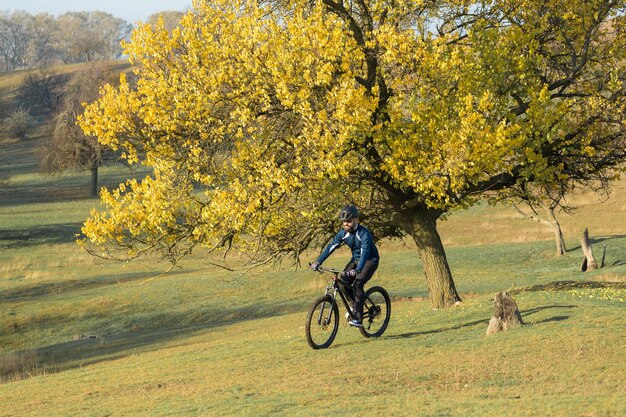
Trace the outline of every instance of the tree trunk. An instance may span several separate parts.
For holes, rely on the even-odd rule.
[[[90,193],[91,197],[97,197],[98,195],[98,167],[97,165],[90,167],[91,175],[91,188]]]
[[[582,261],[581,271],[594,270],[598,268],[598,266],[593,253],[591,245],[589,241],[588,230],[586,227],[581,238],[581,247],[584,254],[583,263]]]
[[[556,204],[550,205],[547,209],[550,219],[546,220],[542,218],[538,215],[528,214],[516,205],[514,203],[513,207],[521,216],[530,218],[532,220],[551,226],[553,229],[555,237],[557,256],[561,256],[565,254],[566,248],[564,238],[560,224],[557,219],[554,211],[557,206]]]
[[[553,228],[555,236],[556,247],[557,251],[557,256],[563,256],[566,252],[566,248],[564,238],[560,224],[555,215],[554,211],[554,207],[550,206],[548,210],[551,219],[550,223]]]
[[[403,216],[404,222],[402,226],[411,236],[416,243],[423,266],[431,303],[436,309],[451,306],[462,300],[457,292],[448,263],[444,248],[436,227],[436,222],[443,212],[430,209],[416,209]]]

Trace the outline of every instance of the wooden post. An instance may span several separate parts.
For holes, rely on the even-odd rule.
[[[584,256],[581,267],[581,271],[594,270],[598,268],[598,265],[593,254],[592,248],[589,241],[588,230],[586,227],[581,238],[581,248],[583,252]]]

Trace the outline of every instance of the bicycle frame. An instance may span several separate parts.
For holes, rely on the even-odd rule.
[[[332,281],[332,284],[327,286],[325,291],[325,295],[330,295],[333,300],[333,304],[337,302],[337,294],[339,294],[341,301],[342,299],[343,304],[351,319],[355,319],[356,318],[351,308],[350,307],[348,299],[343,288],[344,284],[340,283],[340,277],[345,273],[334,269],[320,267],[317,269],[321,272],[326,272],[334,274]],[[321,323],[323,312],[323,308],[322,310],[317,323]]]

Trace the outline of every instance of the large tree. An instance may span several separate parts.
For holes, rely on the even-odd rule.
[[[473,1],[335,0],[249,1],[216,0],[197,3],[170,35],[164,27],[138,26],[126,51],[139,66],[136,87],[123,81],[118,88],[107,87],[101,98],[87,109],[81,124],[86,133],[98,136],[103,144],[123,151],[128,162],[141,162],[153,168],[152,175],[101,194],[107,211],[93,211],[84,228],[91,250],[105,256],[137,256],[155,250],[175,260],[200,243],[213,250],[239,247],[253,265],[286,256],[299,257],[308,247],[325,244],[336,227],[336,209],[348,201],[362,208],[363,220],[379,239],[409,234],[417,244],[433,305],[441,308],[459,300],[436,224],[448,212],[470,206],[487,193],[496,200],[511,196],[531,198],[528,187],[552,187],[567,182],[586,182],[614,175],[623,165],[625,149],[624,100],[624,3],[615,1],[529,1],[525,0]]]

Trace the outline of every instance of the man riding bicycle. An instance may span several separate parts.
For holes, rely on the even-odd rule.
[[[321,265],[336,249],[345,244],[352,250],[352,257],[344,269],[345,275],[341,282],[347,289],[347,294],[351,293],[350,288],[353,284],[355,303],[355,318],[348,323],[353,327],[362,327],[363,309],[365,298],[364,286],[369,280],[377,269],[379,261],[379,254],[370,231],[358,223],[358,209],[354,206],[346,206],[341,211],[339,217],[343,227],[321,253],[316,261],[310,265],[316,272]]]

